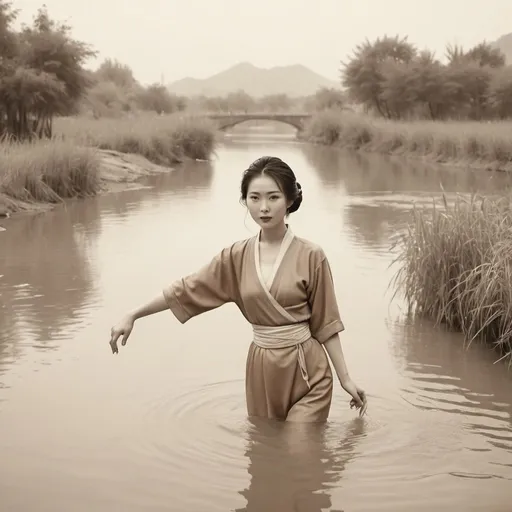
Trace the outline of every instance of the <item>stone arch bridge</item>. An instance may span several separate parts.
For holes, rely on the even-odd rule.
[[[247,121],[264,120],[284,123],[292,126],[299,131],[303,130],[305,121],[309,120],[311,118],[311,114],[279,114],[263,113],[259,114],[251,113],[246,114],[209,114],[204,116],[216,122],[219,130],[225,130]]]

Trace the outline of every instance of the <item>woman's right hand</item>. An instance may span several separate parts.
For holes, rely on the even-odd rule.
[[[128,338],[133,329],[134,324],[135,320],[131,315],[127,315],[116,325],[111,329],[111,335],[110,344],[113,354],[117,354],[118,350],[117,341],[122,335],[122,346],[125,346]]]

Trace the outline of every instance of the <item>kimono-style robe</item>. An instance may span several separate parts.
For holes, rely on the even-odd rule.
[[[333,379],[326,353],[321,344],[344,329],[337,305],[329,263],[322,249],[310,241],[294,236],[288,227],[268,283],[263,280],[259,259],[259,235],[237,242],[225,248],[200,270],[174,282],[162,290],[168,306],[180,323],[184,323],[193,317],[233,301],[244,316],[254,326],[284,326],[303,323],[308,325],[310,333],[300,345],[300,355],[297,345],[273,348],[271,342],[264,349],[253,341],[249,348],[246,366],[246,397],[249,416],[296,421],[326,421],[331,405]]]

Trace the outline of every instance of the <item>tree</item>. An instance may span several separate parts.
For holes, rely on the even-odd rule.
[[[288,95],[284,94],[272,94],[263,97],[259,99],[258,103],[263,111],[272,112],[272,113],[276,112],[289,111],[292,106],[292,100]]]
[[[488,103],[491,110],[495,117],[502,119],[512,117],[512,66],[506,66],[508,67],[500,68],[493,76],[489,87],[488,96]]]
[[[446,46],[447,64],[441,64],[432,53],[426,50],[419,53],[404,39],[384,37],[372,43],[367,41],[356,48],[353,58],[345,65],[342,82],[348,89],[350,97],[357,102],[387,118],[396,119],[407,117],[428,117],[432,119],[452,118],[481,120],[498,115],[501,107],[508,113],[508,101],[504,98],[508,87],[508,74],[504,72],[505,56],[500,50],[484,42],[466,51],[460,46]],[[496,82],[496,76],[502,77]]]
[[[246,113],[253,108],[255,104],[255,100],[243,90],[238,90],[238,91],[230,93],[226,96],[227,103],[229,112],[241,112]]]
[[[505,55],[498,49],[492,47],[484,42],[475,46],[466,52],[460,47],[447,46],[448,71],[452,79],[459,84],[459,94],[456,98],[456,103],[455,107],[459,115],[477,120],[487,117],[489,108],[488,101],[490,84],[494,73],[505,65]]]
[[[429,117],[433,119],[440,119],[453,116],[462,113],[463,107],[469,103],[469,89],[463,85],[470,83],[467,75],[471,73],[467,65],[445,67],[428,51],[423,51],[408,63],[387,60],[381,64],[383,79],[381,98],[386,102],[389,117],[396,119],[407,117]]]
[[[184,99],[177,96],[171,95],[164,85],[154,84],[138,92],[136,99],[137,104],[144,110],[154,111],[160,114],[164,113],[167,114],[175,112],[184,109],[186,105]]]
[[[501,68],[505,66],[506,58],[502,51],[498,48],[494,48],[489,44],[485,42],[481,42],[466,52],[465,52],[462,47],[455,45],[448,45],[446,51],[446,55],[450,64],[463,64],[474,63],[482,67]]]
[[[95,84],[89,91],[87,95],[87,103],[95,118],[106,116],[111,117],[115,117],[119,116],[124,112],[131,110],[131,106],[124,91],[118,85],[111,81],[103,81]]]
[[[450,99],[454,92],[453,84],[450,83],[446,75],[444,66],[437,60],[432,52],[424,49],[411,64],[411,72],[413,75],[411,86],[415,93],[415,109],[417,114],[421,117],[428,117],[433,120],[437,119],[441,119],[447,116],[450,110]]]
[[[16,34],[10,29],[11,25],[15,20],[19,10],[13,10],[12,6],[12,2],[4,0],[0,0],[0,58],[2,62],[1,65],[3,69],[4,62],[8,61],[16,56],[18,51],[18,43]]]
[[[134,77],[132,69],[130,67],[115,60],[109,59],[105,59],[94,74],[95,78],[100,82],[110,82],[122,89],[129,90],[139,87],[137,80]]]
[[[346,102],[345,94],[339,89],[324,87],[322,87],[318,90],[317,90],[313,97],[313,105],[315,110],[318,111],[334,109],[344,109]]]
[[[71,38],[69,27],[52,21],[45,8],[41,8],[35,17],[31,27],[24,27],[18,35],[11,30],[10,25],[15,19],[16,13],[10,9],[10,4],[0,0],[0,36],[2,36],[2,58],[0,68],[0,128],[4,136],[11,136],[18,140],[52,136],[52,122],[54,115],[71,113],[85,93],[89,83],[82,65],[87,58],[96,54],[85,44]]]
[[[372,43],[367,40],[356,47],[353,57],[348,63],[344,64],[345,68],[342,73],[342,83],[347,89],[350,98],[370,109],[374,109],[383,116],[389,118],[393,115],[385,98],[382,97],[383,89],[383,84],[386,78],[383,74],[382,66],[384,62],[392,62],[396,64],[410,62],[416,55],[416,48],[406,40],[408,38],[390,37],[386,36]]]
[[[402,118],[411,112],[417,103],[417,91],[415,87],[415,75],[413,67],[410,63],[406,62],[398,61],[389,58],[381,63],[381,70],[382,78],[380,100],[385,106],[387,117],[394,119],[398,119]]]

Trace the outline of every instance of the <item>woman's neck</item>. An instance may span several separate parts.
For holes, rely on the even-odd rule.
[[[275,244],[280,243],[283,239],[285,235],[288,228],[287,224],[283,222],[282,224],[268,229],[261,229],[260,236],[260,242],[271,244]]]

